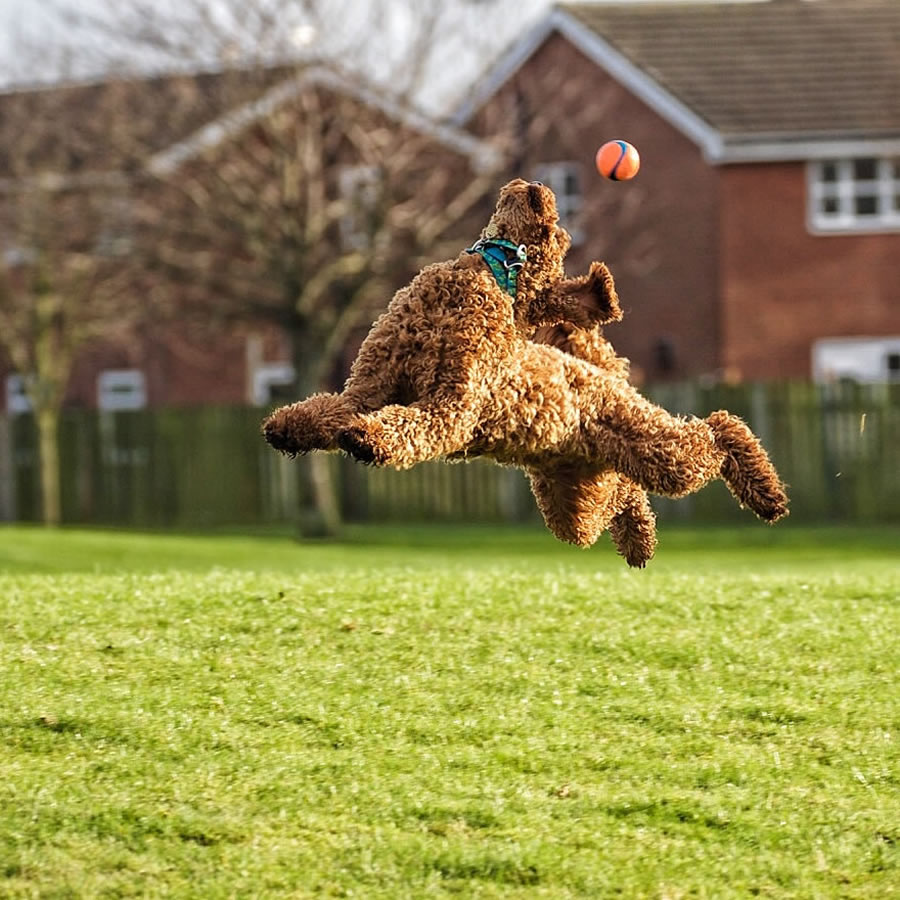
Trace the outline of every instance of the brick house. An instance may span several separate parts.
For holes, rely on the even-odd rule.
[[[124,267],[142,268],[141,235],[132,215],[136,206],[164,208],[185,179],[213,169],[227,171],[230,155],[251,151],[265,173],[267,141],[272,139],[271,123],[290,116],[314,92],[322,109],[346,120],[347,127],[369,128],[377,142],[379,130],[413,143],[415,159],[410,165],[411,186],[422,185],[429,173],[436,175],[430,200],[441,212],[458,200],[461,185],[497,168],[499,156],[491,146],[452,125],[437,123],[385,94],[320,66],[283,66],[249,71],[178,75],[123,82],[102,82],[0,94],[0,128],[7,134],[34,122],[50,123],[17,159],[0,146],[0,252],[9,271],[28,263],[30,248],[20,246],[11,212],[22,184],[32,178],[52,193],[106,191],[109,217],[95,244],[97,252],[112,252]],[[172,315],[143,321],[137,333],[122,340],[98,339],[84,346],[75,361],[65,400],[66,407],[113,409],[266,403],[293,378],[291,342],[274,315],[254,323],[237,315],[213,328]],[[368,199],[379,173],[342,143],[324,165],[323,190],[348,210],[323,235],[325,259],[367,239],[363,227]],[[21,378],[0,351],[0,413],[25,411],[29,406]],[[396,280],[405,281],[409,273],[396,271]],[[392,292],[385,287],[380,302],[386,302]],[[133,304],[145,302],[136,290]]]
[[[863,380],[900,379],[900,4],[895,0],[767,0],[763,2],[587,3],[559,5],[518,41],[483,75],[473,96],[455,114],[454,123],[487,136],[512,119],[518,128],[519,171],[551,184],[561,198],[564,215],[579,241],[570,254],[570,270],[579,272],[592,257],[606,258],[614,271],[628,315],[608,334],[647,380],[705,376],[733,379],[854,377]],[[642,153],[642,170],[633,182],[606,183],[593,171],[593,153],[612,137],[632,141]]]

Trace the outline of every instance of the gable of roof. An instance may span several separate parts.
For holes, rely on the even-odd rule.
[[[476,98],[458,111],[455,121],[463,123],[556,31],[662,116],[698,144],[711,162],[804,158],[864,152],[900,153],[900,0],[766,0],[762,2],[582,3],[560,5],[512,48],[486,77]]]
[[[428,136],[456,153],[468,157],[476,171],[491,171],[499,165],[500,153],[487,142],[474,137],[457,126],[433,121],[410,107],[375,89],[348,79],[325,67],[311,66],[273,86],[259,97],[232,110],[204,125],[188,137],[157,153],[149,160],[148,168],[156,174],[167,174],[183,162],[239,133],[255,121],[262,119],[310,87],[320,87],[352,97],[367,106],[378,110],[391,119],[415,132]]]

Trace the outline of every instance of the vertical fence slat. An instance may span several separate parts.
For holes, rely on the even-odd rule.
[[[10,420],[8,416],[0,414],[0,521],[11,521],[16,519],[15,498],[15,481],[13,455],[13,446]]]

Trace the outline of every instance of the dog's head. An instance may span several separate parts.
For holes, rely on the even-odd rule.
[[[482,233],[483,238],[500,238],[526,247],[527,261],[522,274],[539,290],[563,276],[563,259],[571,244],[571,239],[567,231],[560,226],[555,196],[551,189],[539,182],[528,182],[522,179],[514,179],[501,188],[494,213]]]

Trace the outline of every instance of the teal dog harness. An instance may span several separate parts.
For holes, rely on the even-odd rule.
[[[480,239],[465,251],[469,253],[479,253],[488,265],[499,286],[512,297],[516,296],[517,276],[519,271],[527,259],[526,248],[524,244],[517,245],[504,239]]]

